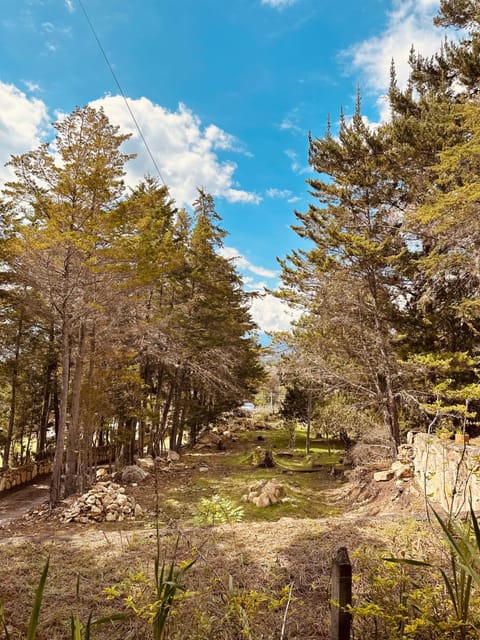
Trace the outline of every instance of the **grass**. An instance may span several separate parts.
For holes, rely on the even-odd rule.
[[[190,561],[195,548],[197,561],[185,577],[186,592],[173,606],[168,638],[172,640],[237,640],[251,630],[251,637],[278,640],[285,610],[285,588],[293,582],[292,600],[287,621],[288,638],[326,640],[329,626],[329,578],[332,558],[339,546],[346,545],[351,552],[362,543],[372,550],[380,544],[395,548],[399,538],[407,539],[404,523],[389,524],[371,521],[335,523],[333,527],[320,520],[303,520],[297,525],[292,521],[279,524],[267,522],[208,528],[196,527],[182,535],[177,553],[177,562]],[[67,640],[70,636],[70,615],[74,610],[82,621],[125,612],[123,596],[108,601],[104,588],[121,584],[140,589],[142,584],[134,576],[141,574],[154,579],[155,532],[143,530],[135,533],[135,539],[130,541],[130,534],[84,535],[72,541],[43,541],[3,545],[1,549],[3,562],[0,568],[0,595],[3,599],[12,637],[24,637],[28,624],[28,616],[38,580],[48,556],[50,568],[40,615],[38,640]],[[134,616],[126,620],[92,629],[93,640],[147,640],[153,636],[147,620]],[[161,540],[162,552],[172,553],[178,533],[172,532]],[[422,525],[417,522],[406,532],[426,540]],[[75,587],[80,574],[80,592],[77,598]],[[174,558],[171,554],[166,561],[167,565]],[[391,542],[382,544],[382,538]]]
[[[240,622],[252,628],[276,629],[277,638],[283,614],[276,602],[281,602],[284,587],[290,583],[290,572],[275,566],[271,572],[262,561],[258,565],[258,553],[265,560],[265,550],[274,546],[272,542],[259,543],[261,548],[251,547],[235,533],[236,523],[223,529],[195,526],[194,518],[202,499],[216,495],[244,507],[243,522],[259,528],[259,535],[271,535],[277,547],[279,535],[269,530],[282,518],[317,518],[337,513],[325,503],[323,492],[334,483],[327,471],[338,459],[339,451],[330,453],[320,442],[312,445],[313,458],[327,465],[323,471],[303,473],[312,464],[304,457],[304,437],[300,432],[293,458],[277,458],[281,465],[271,469],[259,469],[248,463],[246,454],[258,446],[271,446],[274,452],[287,449],[288,435],[282,430],[242,432],[242,439],[229,451],[185,454],[181,459],[190,469],[159,474],[160,527],[173,522],[173,529],[165,528],[164,539],[166,548],[178,531],[188,531],[181,544],[180,557],[191,557],[192,547],[200,549],[199,561],[192,571],[190,590],[179,605],[190,611],[189,625],[195,619],[200,634],[194,638],[236,638]],[[107,601],[104,589],[124,581],[127,575],[137,572],[154,574],[153,559],[155,550],[153,517],[142,522],[104,523],[99,527],[68,527],[62,535],[77,535],[75,542],[64,542],[56,537],[58,524],[43,524],[45,540],[1,546],[0,597],[4,602],[12,637],[24,635],[28,624],[26,615],[48,555],[50,567],[39,624],[41,639],[62,640],[69,637],[72,611],[82,620],[96,619],[124,611],[121,601]],[[255,481],[274,477],[285,485],[288,501],[263,509],[241,502],[242,496]],[[136,619],[91,631],[95,640],[149,638],[146,622]],[[138,502],[155,514],[155,494],[151,483],[136,488]],[[172,626],[181,630],[171,639],[192,637],[173,613]],[[235,585],[235,596],[227,594],[230,575]],[[81,588],[79,598],[74,590],[79,575]],[[200,463],[209,467],[207,472],[199,471]],[[292,604],[290,615],[295,615],[296,604]],[[271,637],[260,631],[256,637]]]
[[[297,518],[312,517],[323,517],[338,514],[339,510],[328,505],[324,496],[325,491],[339,483],[330,477],[329,472],[332,466],[338,463],[343,450],[332,445],[330,451],[324,442],[316,441],[312,443],[310,456],[306,457],[304,451],[305,433],[300,431],[292,457],[282,457],[274,453],[287,450],[288,436],[283,429],[273,429],[268,431],[258,430],[243,433],[241,442],[236,444],[234,449],[224,452],[203,452],[184,456],[183,460],[197,468],[189,482],[172,482],[170,487],[162,488],[161,519],[166,521],[170,518],[192,524],[202,498],[210,498],[216,495],[240,504],[243,495],[247,493],[250,486],[259,480],[275,478],[285,486],[287,498],[284,502],[262,509],[245,502],[244,520],[248,522],[265,521],[276,521],[283,517]],[[272,449],[276,463],[274,469],[265,469],[252,466],[251,453],[258,446]],[[208,472],[197,471],[200,464],[208,466]]]
[[[164,636],[170,640],[236,640],[243,638],[278,640],[281,636],[287,601],[290,597],[285,638],[327,640],[329,633],[330,599],[329,584],[332,559],[339,547],[346,546],[354,564],[356,597],[372,602],[372,586],[376,585],[372,567],[380,568],[383,581],[373,595],[384,598],[385,610],[397,612],[396,594],[381,559],[392,554],[427,557],[443,552],[433,546],[441,540],[425,522],[368,518],[328,520],[321,517],[337,515],[335,510],[325,502],[325,489],[339,484],[328,475],[332,464],[338,464],[341,451],[314,440],[310,460],[304,456],[305,433],[299,432],[292,457],[279,457],[278,452],[288,449],[288,437],[283,431],[246,431],[231,451],[200,453],[181,456],[188,469],[158,473],[161,531],[160,544],[166,567],[184,567],[196,559],[184,579],[186,591],[172,601]],[[0,598],[5,604],[6,623],[12,638],[24,638],[28,632],[29,613],[46,559],[50,558],[49,573],[38,623],[38,640],[69,640],[72,612],[78,621],[96,620],[133,610],[133,605],[143,612],[157,614],[164,586],[175,583],[174,576],[163,576],[154,562],[157,546],[154,518],[141,522],[106,523],[93,526],[70,525],[61,527],[58,522],[34,523],[24,530],[21,525],[9,535],[31,533],[31,539],[13,538],[0,543]],[[245,514],[242,522],[228,523],[218,527],[196,526],[193,518],[202,499],[216,496],[240,504],[241,497],[255,481],[274,477],[286,486],[288,501],[262,509],[242,502]],[[152,637],[152,621],[139,614],[92,629],[92,640],[147,640]],[[259,469],[248,463],[248,452],[259,446],[271,446],[279,463],[274,469]],[[141,505],[154,512],[156,499],[153,481],[132,489]],[[375,637],[370,631],[357,637]],[[180,534],[178,549],[171,555]],[[209,468],[200,472],[200,462]],[[106,590],[115,597],[108,601]],[[131,594],[130,609],[125,599]]]

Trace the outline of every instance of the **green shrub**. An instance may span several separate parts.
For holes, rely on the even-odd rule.
[[[217,495],[215,495],[210,498],[202,498],[198,509],[194,517],[195,523],[200,526],[204,525],[229,524],[242,521],[244,516],[244,510],[242,506],[237,506],[230,499],[222,498]]]

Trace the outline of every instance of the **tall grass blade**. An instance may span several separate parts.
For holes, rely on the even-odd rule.
[[[78,613],[74,615],[72,613],[71,618],[71,640],[82,640],[81,625],[81,623],[79,619]]]
[[[6,624],[4,613],[4,606],[2,602],[0,602],[0,627],[3,626],[5,636],[5,640],[11,640],[11,637],[8,631]]]
[[[40,579],[38,586],[36,590],[33,608],[31,614],[27,632],[26,640],[35,640],[38,624],[41,605],[42,602],[44,589],[48,573],[50,557],[49,559],[48,557]]]

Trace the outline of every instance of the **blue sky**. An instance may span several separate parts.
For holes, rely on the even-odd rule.
[[[282,258],[300,243],[289,227],[295,222],[293,210],[305,211],[311,201],[305,181],[311,174],[307,164],[308,132],[320,137],[324,133],[329,112],[335,125],[342,106],[347,116],[353,113],[357,86],[361,87],[364,114],[372,124],[389,118],[383,97],[388,85],[390,61],[394,57],[400,82],[406,80],[408,52],[412,44],[425,55],[436,50],[444,34],[431,25],[439,0],[246,0],[81,0],[173,196],[182,207],[191,205],[198,185],[214,195],[227,232],[225,255],[235,257],[248,289],[274,288],[278,280],[277,256]],[[112,122],[133,133],[127,149],[139,155],[129,166],[126,181],[132,185],[155,170],[140,141],[125,104],[90,29],[78,0],[3,0],[0,21],[0,182],[9,176],[3,165],[11,154],[29,151],[51,135],[50,122],[84,104],[102,105]],[[286,328],[289,315],[278,301],[268,296],[254,302],[253,315],[264,331]]]

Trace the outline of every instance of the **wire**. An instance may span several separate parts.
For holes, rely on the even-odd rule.
[[[113,68],[97,34],[90,18],[83,4],[82,0],[77,0],[80,7],[90,28],[99,48],[108,67],[127,108],[134,124],[142,141],[163,185],[168,188],[158,165],[145,138],[133,111],[123,90]]]

